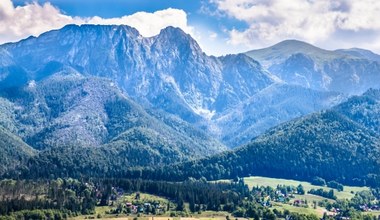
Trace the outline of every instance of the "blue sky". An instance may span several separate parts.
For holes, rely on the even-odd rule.
[[[178,0],[168,0],[162,1],[158,0],[49,0],[37,0],[36,2],[41,4],[49,2],[56,6],[66,13],[73,16],[80,16],[85,17],[98,16],[106,18],[120,17],[120,16],[132,14],[140,11],[153,12],[158,10],[162,10],[168,8],[175,8],[182,9],[189,12],[196,12],[199,7],[200,9],[200,1]],[[34,2],[32,1],[18,0],[14,0],[14,5],[25,5],[26,2]]]
[[[161,28],[170,25],[179,27],[194,37],[206,53],[213,55],[242,52],[269,46],[286,39],[296,39],[308,42],[326,49],[361,47],[380,53],[380,1],[372,0],[353,1],[349,0],[291,0],[287,1],[279,0],[33,0],[0,0],[0,43],[11,41],[16,41],[31,35],[37,36],[43,32],[53,29],[60,28],[68,23],[125,24],[136,27],[143,36],[151,36],[157,34]]]

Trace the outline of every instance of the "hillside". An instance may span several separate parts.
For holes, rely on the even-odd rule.
[[[354,96],[349,99],[345,102],[333,108],[335,110],[348,117],[352,120],[361,125],[369,129],[378,134],[380,133],[380,90],[370,89],[365,93],[361,96]]]
[[[36,154],[36,151],[29,146],[16,136],[2,127],[0,125],[0,153],[1,151],[0,158],[0,174],[1,176],[5,175],[9,172],[16,168],[18,169],[22,168],[30,158]]]
[[[97,161],[108,160],[108,166],[116,166],[115,161],[120,160],[122,166],[142,166],[166,164],[198,158],[220,152],[227,148],[200,130],[194,128],[186,122],[176,118],[149,113],[140,106],[126,96],[109,80],[93,77],[85,77],[69,72],[60,72],[38,82],[30,82],[27,87],[5,90],[4,96],[9,100],[4,99],[3,118],[2,124],[26,141],[32,147],[39,150],[37,158],[43,158],[47,168],[55,167],[67,157],[73,163],[62,163],[69,167],[75,163],[80,166]]]
[[[260,91],[245,102],[238,105],[227,113],[215,119],[217,125],[222,129],[223,137],[222,141],[230,146],[239,146],[249,142],[256,137],[273,127],[277,125],[290,120],[296,117],[300,117],[319,110],[326,109],[336,104],[341,102],[347,98],[339,93],[317,91],[294,85],[280,83],[274,84]]]
[[[360,103],[363,108],[372,103],[372,109],[378,109],[380,102],[373,103],[374,99],[378,100],[379,90],[370,90],[364,95],[352,98],[345,102],[331,109],[308,115],[280,125],[253,140],[248,144],[235,150],[197,160],[165,166],[150,166],[145,168],[129,167],[129,160],[115,155],[130,155],[131,153],[141,160],[145,161],[146,148],[139,148],[135,151],[123,145],[118,145],[119,141],[123,141],[128,135],[115,139],[114,145],[104,146],[97,149],[89,148],[84,151],[78,151],[74,148],[70,149],[65,148],[59,151],[47,151],[32,160],[29,168],[31,172],[23,174],[27,177],[42,176],[75,176],[86,175],[97,176],[101,174],[105,176],[171,180],[176,181],[184,180],[193,177],[197,179],[204,177],[210,180],[214,180],[254,175],[282,178],[287,178],[310,181],[316,176],[321,177],[329,181],[333,180],[350,185],[365,185],[376,186],[380,184],[379,177],[380,136],[374,130],[377,125],[367,125],[350,117],[344,112],[339,112],[340,106],[347,105],[346,109],[361,109],[354,100],[362,98],[368,101]],[[152,154],[148,161],[156,161],[157,157]],[[97,163],[93,163],[92,159],[87,160],[82,158],[97,158]],[[53,166],[45,161],[59,161]],[[54,167],[47,169],[35,169],[39,167]],[[74,163],[78,160],[83,161],[79,164]],[[372,99],[365,99],[365,97],[376,97]],[[375,114],[366,114],[370,116],[378,116]],[[71,155],[66,158],[61,155]],[[62,153],[62,150],[69,152]]]
[[[380,165],[378,159],[380,155],[380,137],[373,129],[378,129],[378,125],[362,123],[357,118],[338,111],[344,104],[353,109],[361,109],[371,104],[373,100],[365,98],[370,94],[379,98],[379,90],[372,90],[360,97],[356,97],[332,109],[313,114],[290,121],[274,128],[257,138],[247,145],[230,152],[223,153],[209,158],[177,165],[171,168],[156,170],[147,170],[146,175],[150,178],[179,179],[185,179],[191,176],[197,178],[204,177],[211,179],[235,178],[237,176],[243,176],[258,175],[272,177],[292,178],[302,180],[311,180],[316,176],[349,184],[356,184],[379,185]],[[374,116],[373,121],[378,119],[378,114],[370,114],[371,109],[377,110],[380,105],[378,101],[370,108],[366,108],[368,112],[367,116]],[[352,100],[361,99],[367,100],[359,105]],[[373,120],[368,117],[368,122]]]

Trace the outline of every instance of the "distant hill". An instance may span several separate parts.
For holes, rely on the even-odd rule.
[[[286,40],[270,47],[246,52],[246,54],[263,64],[270,72],[286,82],[292,84],[300,85],[307,88],[326,91],[334,91],[349,94],[360,94],[371,88],[379,88],[380,74],[380,70],[379,55],[360,49],[341,50],[331,51],[318,48],[305,42],[294,40]]]
[[[334,59],[340,59],[349,57],[351,56],[339,53],[335,53],[334,51],[325,50],[317,47],[313,45],[302,41],[294,40],[285,40],[267,48],[259,49],[246,52],[247,55],[253,58],[258,61],[263,65],[268,68],[275,64],[281,64],[294,54],[303,54],[308,56],[316,60],[320,63],[326,61]]]
[[[341,49],[334,51],[340,53],[345,54],[356,57],[364,59],[367,59],[373,61],[380,62],[380,55],[377,54],[372,52],[373,51],[357,48],[352,48],[350,49]]]

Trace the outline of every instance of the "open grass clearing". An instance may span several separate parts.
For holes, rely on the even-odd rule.
[[[331,190],[332,188],[313,185],[311,183],[303,181],[274,178],[263,177],[255,176],[251,176],[253,177],[248,177],[244,178],[245,183],[248,185],[250,189],[255,186],[269,186],[275,188],[279,185],[293,186],[297,187],[300,183],[303,186],[306,192],[310,190],[311,189],[317,189],[322,188],[327,191]],[[370,190],[368,189],[370,188],[366,187],[344,186],[344,190],[340,192],[338,190],[334,189],[334,193],[337,197],[339,199],[351,199],[355,194],[357,192],[365,190]]]
[[[318,216],[318,217],[322,217],[325,212],[329,212],[324,208],[322,207],[318,207],[315,209],[311,207],[311,206],[307,208],[303,207],[299,207],[288,204],[278,203],[274,203],[271,209],[276,209],[281,211],[288,210],[291,212],[294,212],[302,214],[314,214]]]
[[[133,194],[126,194],[122,196],[118,199],[118,202],[132,202],[137,201],[145,203],[146,202],[154,202],[152,201],[158,202],[161,204],[166,204],[170,201],[168,199],[158,196],[144,193],[140,193],[140,198],[138,199],[136,199],[136,193],[131,193]]]

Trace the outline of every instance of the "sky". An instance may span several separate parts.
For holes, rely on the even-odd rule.
[[[376,0],[252,0],[33,0],[0,0],[0,43],[18,41],[31,35],[37,36],[44,32],[54,29],[58,29],[68,24],[122,24],[134,27],[145,37],[157,35],[161,29],[170,26],[180,27],[187,33],[197,40],[203,50],[210,55],[222,55],[241,52],[266,47],[287,39],[295,39],[307,42],[325,49],[345,49],[354,47],[368,49],[380,54],[380,1]]]

